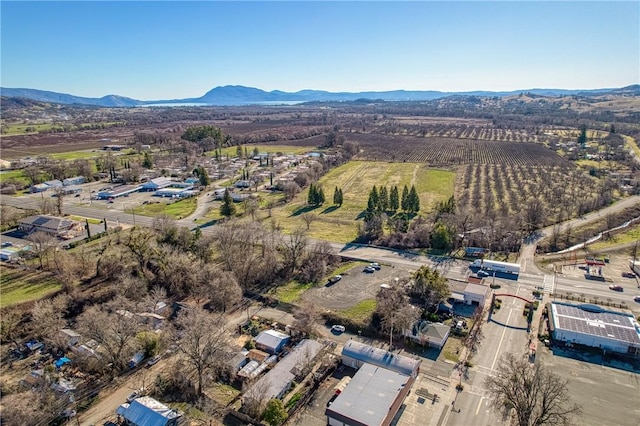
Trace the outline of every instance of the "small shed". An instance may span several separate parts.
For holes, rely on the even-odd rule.
[[[267,353],[263,351],[256,349],[252,349],[250,350],[249,350],[246,356],[251,360],[256,361],[260,363],[264,362],[270,355]]]
[[[234,373],[236,373],[242,369],[249,361],[248,354],[248,350],[244,349],[236,354],[229,362],[229,364]]]
[[[270,354],[278,354],[289,341],[291,337],[286,334],[282,333],[278,331],[269,329],[262,332],[255,338],[256,347]]]
[[[66,341],[68,346],[73,346],[79,343],[82,337],[81,334],[71,329],[61,329],[59,333]]]
[[[476,305],[482,307],[489,292],[489,287],[480,284],[468,283],[464,291],[464,303],[470,305]]]

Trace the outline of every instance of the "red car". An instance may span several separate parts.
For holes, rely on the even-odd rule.
[[[623,291],[623,287],[619,285],[611,285],[610,284],[609,289],[616,291]]]

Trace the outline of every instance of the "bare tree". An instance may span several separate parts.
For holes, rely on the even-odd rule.
[[[526,358],[520,357],[508,352],[503,356],[495,375],[487,377],[484,382],[485,387],[490,396],[493,406],[498,409],[514,410],[519,426],[550,425],[570,425],[573,417],[579,415],[581,411],[579,405],[569,403],[568,381],[549,371],[540,363],[530,364]]]
[[[294,310],[293,316],[295,320],[293,325],[295,329],[308,336],[313,335],[316,327],[319,316],[316,309],[314,305],[306,301],[302,306],[298,307]]]
[[[116,299],[108,306],[92,306],[79,316],[77,323],[81,334],[88,339],[92,339],[101,345],[104,352],[109,361],[113,363],[114,372],[121,370],[130,356],[136,351],[137,345],[136,335],[142,328],[136,318],[127,310],[128,304],[121,299]]]
[[[23,317],[19,310],[15,308],[4,309],[0,314],[0,340],[2,343],[11,342],[17,347],[21,346],[18,340],[23,328],[21,327],[22,317]]]
[[[55,191],[55,204],[57,213],[59,216],[63,216],[64,198],[66,194],[62,188],[57,188]]]
[[[309,230],[312,223],[318,219],[318,218],[317,214],[309,212],[308,212],[301,215],[302,220],[304,221],[306,225],[306,229]]]
[[[41,231],[36,231],[25,238],[30,242],[31,250],[28,251],[38,258],[40,266],[42,270],[46,259],[48,264],[48,257],[54,249],[57,243],[56,238],[51,235]]]
[[[200,309],[184,310],[180,313],[176,322],[177,333],[175,335],[178,351],[184,355],[187,363],[196,375],[198,382],[197,391],[198,395],[202,395],[205,377],[211,375],[215,376],[223,370],[231,352],[231,341],[229,333],[225,329],[222,317],[213,316]]]
[[[420,313],[418,309],[416,309],[409,303],[409,299],[404,290],[400,286],[395,286],[391,288],[381,288],[377,296],[377,311],[380,315],[382,319],[382,325],[384,329],[388,330],[390,337],[390,346],[393,341],[393,334],[394,330],[400,331],[411,326],[418,317]]]
[[[200,270],[198,279],[203,283],[205,293],[212,308],[226,313],[227,308],[239,302],[242,297],[242,290],[233,273],[219,269],[215,265],[207,264]]]
[[[70,299],[69,295],[59,295],[52,299],[44,299],[36,302],[31,311],[32,318],[32,322],[36,336],[40,338],[45,338],[49,339],[56,335],[60,329],[64,328],[66,322],[64,318],[67,312]]]
[[[302,258],[306,255],[308,240],[304,230],[298,228],[287,236],[283,237],[282,241],[281,250],[285,259],[285,268],[289,269],[290,273],[294,274],[298,267]]]
[[[243,201],[245,214],[246,214],[250,215],[251,219],[255,222],[255,217],[258,210],[259,205],[257,200],[254,198],[248,198]]]

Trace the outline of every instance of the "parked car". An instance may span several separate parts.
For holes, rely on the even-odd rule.
[[[619,291],[623,291],[623,287],[619,285],[610,285],[609,288],[610,290]]]
[[[363,272],[370,273],[374,273],[375,271],[374,267],[368,266],[364,268]]]
[[[329,279],[330,284],[331,283],[335,283],[341,280],[342,278],[342,276],[340,275],[335,275],[335,276]]]
[[[628,278],[634,278],[637,276],[633,273],[627,272],[623,272],[622,275],[623,277]]]
[[[146,366],[146,367],[150,367],[158,363],[161,358],[161,355],[156,355],[147,361]]]
[[[375,270],[379,270],[381,269],[381,265],[377,262],[374,262],[369,265],[369,266],[375,269]]]
[[[639,302],[640,304],[640,295],[638,295],[634,297],[634,301],[637,302]]]
[[[337,333],[341,333],[345,332],[346,328],[344,326],[340,325],[333,325],[331,328],[332,331]]]
[[[9,247],[13,245],[12,242],[6,241],[7,242],[2,242],[1,246],[2,248]]]
[[[143,396],[144,392],[145,392],[145,388],[141,388],[134,391],[130,394],[127,396],[126,401],[129,403],[141,396]]]

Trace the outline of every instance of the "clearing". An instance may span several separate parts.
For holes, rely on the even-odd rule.
[[[4,264],[0,264],[0,308],[1,308],[29,301],[37,300],[47,295],[60,290],[61,286],[52,275],[51,273],[47,272],[32,270],[24,270],[20,267],[11,267]]]
[[[453,194],[456,172],[446,170],[430,169],[425,165],[413,163],[396,163],[361,161],[352,161],[330,171],[317,182],[324,190],[326,201],[324,205],[316,208],[307,205],[308,190],[303,191],[285,206],[273,210],[273,218],[286,232],[306,226],[300,215],[309,212],[317,214],[317,219],[310,225],[309,237],[339,242],[349,242],[357,237],[357,221],[366,207],[369,193],[374,185],[391,187],[397,185],[400,193],[404,185],[410,186],[413,181],[420,197],[421,213],[426,215],[437,202],[445,200]],[[344,201],[341,207],[331,204],[335,187],[342,188]]]

